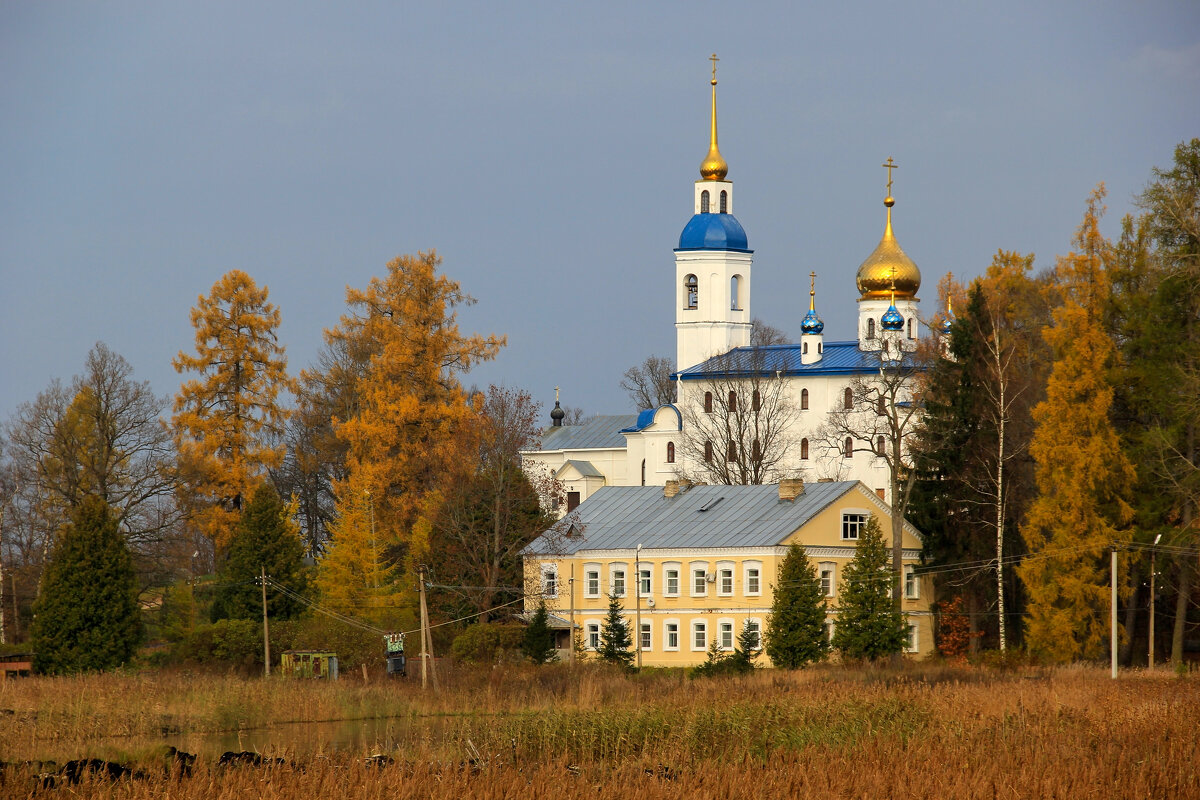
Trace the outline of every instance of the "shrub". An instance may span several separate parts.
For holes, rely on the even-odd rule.
[[[478,664],[496,663],[505,660],[513,660],[519,652],[524,639],[524,626],[513,623],[475,623],[464,629],[454,640],[451,646],[451,654],[456,660]],[[418,648],[409,653],[409,658],[416,658]]]

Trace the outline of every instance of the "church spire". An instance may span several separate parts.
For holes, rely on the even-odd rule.
[[[728,165],[719,152],[718,139],[716,97],[716,88],[717,84],[716,71],[717,57],[715,53],[709,58],[712,63],[712,77],[710,81],[712,88],[712,96],[710,134],[710,146],[708,154],[702,162],[700,168],[702,179],[719,181],[724,180],[728,172]]]

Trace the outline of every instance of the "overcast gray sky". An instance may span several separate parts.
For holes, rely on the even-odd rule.
[[[807,305],[808,272],[818,272],[818,305],[831,340],[852,337],[855,271],[883,232],[884,158],[895,157],[895,234],[924,273],[923,310],[932,314],[938,277],[979,275],[998,248],[1036,253],[1039,267],[1067,251],[1092,187],[1107,182],[1110,236],[1156,166],[1169,166],[1175,144],[1200,134],[1200,2],[1104,2],[572,3],[205,2],[5,2],[0,10],[0,419],[58,378],[77,374],[92,343],[104,340],[164,395],[180,385],[169,360],[193,342],[187,312],[225,271],[239,267],[270,288],[293,372],[308,364],[343,310],[345,285],[362,286],[395,255],[437,247],[447,273],[479,300],[459,316],[465,330],[508,335],[508,348],[466,380],[527,388],[549,407],[560,384],[564,403],[603,413],[631,411],[618,383],[624,370],[652,353],[674,356],[673,247],[692,210],[692,185],[707,147],[709,53],[718,52],[721,149],[735,184],[737,213],[755,250],[752,313],[796,336]]]

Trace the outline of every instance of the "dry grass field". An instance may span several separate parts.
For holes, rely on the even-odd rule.
[[[1103,670],[1088,668],[1003,672],[917,665],[901,670],[826,667],[795,673],[765,670],[743,678],[690,681],[675,671],[629,676],[601,669],[556,667],[463,672],[444,676],[441,692],[422,693],[418,682],[344,681],[337,684],[190,675],[176,673],[23,679],[0,683],[0,751],[7,762],[95,757],[121,761],[145,774],[137,779],[38,789],[35,774],[53,767],[11,763],[0,779],[0,795],[123,798],[400,798],[784,798],[1200,798],[1200,678],[1130,673],[1113,682]],[[156,736],[264,727],[280,732],[273,752],[288,763],[270,767],[221,768],[203,753],[189,778],[167,777]],[[324,751],[305,742],[303,722],[394,717],[388,741],[358,751]],[[382,765],[363,761],[376,748],[387,757]]]

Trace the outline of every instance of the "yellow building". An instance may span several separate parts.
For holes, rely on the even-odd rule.
[[[588,651],[596,650],[611,591],[623,599],[624,611],[642,666],[689,666],[703,662],[712,643],[731,652],[744,626],[764,632],[772,603],[778,567],[791,543],[801,543],[817,570],[827,598],[827,630],[836,625],[840,575],[854,556],[858,536],[870,516],[876,517],[885,533],[890,531],[891,509],[872,491],[858,481],[805,483],[792,480],[763,486],[691,485],[672,480],[664,487],[602,487],[568,517],[571,532],[550,531],[529,545],[523,553],[526,585],[533,588],[526,601],[526,612],[532,612],[543,597],[551,614],[578,631]],[[908,652],[921,657],[933,651],[932,586],[913,571],[920,558],[921,536],[907,521],[904,526],[905,613],[910,633]]]

